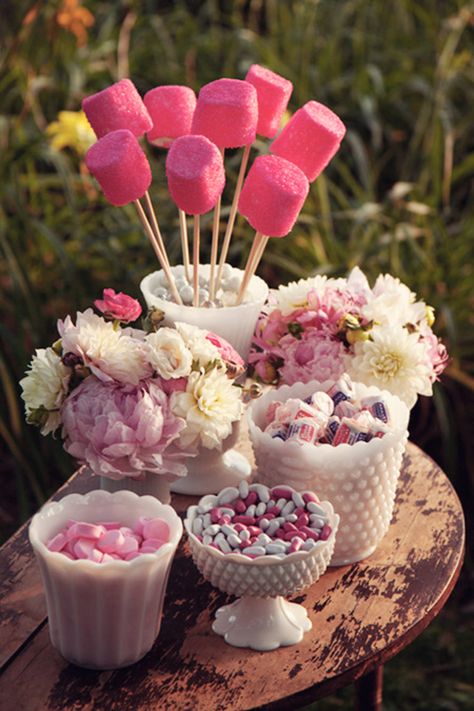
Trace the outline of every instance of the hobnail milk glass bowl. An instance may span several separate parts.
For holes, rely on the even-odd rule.
[[[408,435],[409,409],[399,398],[389,392],[354,382],[355,398],[378,395],[387,402],[391,417],[391,429],[381,438],[374,438],[370,441],[334,446],[327,444],[317,446],[274,438],[264,431],[265,414],[271,401],[285,401],[290,398],[304,398],[317,391],[326,391],[334,381],[313,381],[273,389],[251,404],[247,412],[249,431],[257,466],[256,480],[270,486],[277,484],[290,485],[297,490],[310,489],[317,492],[320,497],[330,500],[340,517],[340,523],[331,566],[353,563],[368,557],[376,548],[388,530],[392,516],[397,482]]]
[[[39,565],[45,590],[51,642],[66,659],[80,666],[95,669],[113,669],[127,666],[141,659],[151,648],[159,633],[165,592],[172,561],[182,533],[182,523],[174,509],[151,496],[140,496],[129,491],[111,493],[101,490],[94,490],[85,495],[71,494],[56,502],[46,504],[33,518],[29,528],[29,537]],[[144,554],[130,561],[116,560],[100,564],[87,560],[72,560],[61,554],[49,551],[46,543],[72,519],[87,522],[119,521],[126,526],[132,526],[140,516],[158,517],[166,521],[170,530],[170,540],[154,553]]]
[[[210,503],[217,506],[218,495],[207,495],[200,500],[197,506],[189,506],[184,524],[194,562],[205,579],[225,593],[238,596],[238,600],[217,610],[216,617],[212,627],[213,631],[223,636],[226,642],[237,647],[247,647],[260,651],[267,651],[299,642],[312,625],[306,610],[302,605],[285,601],[285,596],[294,594],[314,584],[325,571],[333,553],[339,519],[328,500],[320,503],[327,513],[332,531],[327,541],[318,541],[311,550],[294,552],[282,558],[275,555],[267,555],[252,559],[242,555],[231,553],[225,554],[213,547],[202,543],[192,532],[193,522],[197,514],[198,506]]]

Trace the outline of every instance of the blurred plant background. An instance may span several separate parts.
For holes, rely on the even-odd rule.
[[[474,404],[473,268],[474,78],[473,48],[474,4],[461,0],[206,0],[142,1],[57,0],[32,2],[3,2],[0,32],[0,460],[1,483],[0,530],[3,540],[74,470],[74,464],[63,452],[59,441],[44,437],[25,423],[18,385],[34,350],[55,340],[55,319],[85,308],[108,286],[139,297],[138,281],[157,266],[132,208],[116,209],[107,204],[84,168],[83,155],[93,137],[79,110],[82,97],[130,75],[141,94],[159,84],[186,83],[195,89],[220,76],[243,78],[251,62],[262,63],[292,80],[295,86],[289,109],[293,111],[312,97],[332,107],[349,128],[339,154],[313,186],[292,237],[271,242],[259,271],[272,286],[315,273],[343,275],[357,263],[373,281],[380,271],[398,276],[437,310],[436,330],[448,346],[453,360],[431,400],[421,398],[412,415],[411,438],[434,457],[449,475],[463,502],[472,542],[474,455],[472,432]],[[384,709],[474,709],[473,660],[473,560],[470,548],[460,585],[439,620],[387,668]],[[151,189],[173,262],[179,260],[178,215],[167,194],[163,151],[149,148],[155,180]],[[230,259],[237,266],[244,264],[253,233],[243,220],[238,222]],[[225,205],[230,203],[241,154],[226,152],[227,183]],[[350,690],[318,704],[317,708],[344,708],[349,704]],[[268,150],[262,140],[256,150]]]

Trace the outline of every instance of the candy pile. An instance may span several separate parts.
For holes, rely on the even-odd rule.
[[[147,553],[154,553],[169,541],[170,533],[168,524],[161,518],[140,517],[132,528],[123,525],[119,522],[105,522],[91,523],[72,520],[46,544],[50,552],[57,552],[73,560],[85,559],[98,563],[102,563],[118,560],[128,561]]]
[[[214,503],[200,504],[197,508],[197,514],[192,524],[192,532],[202,543],[218,549],[223,553],[241,554],[251,558],[272,555],[282,558],[299,550],[310,551],[319,540],[324,541],[328,539],[332,530],[328,520],[328,515],[313,492],[297,492],[285,486],[276,486],[271,489],[261,484],[248,484],[242,480],[238,488],[228,487],[221,492]]]
[[[224,264],[220,283],[220,287],[215,294],[214,299],[210,301],[210,286],[209,279],[203,274],[199,274],[199,302],[201,307],[206,308],[210,308],[231,306],[235,304],[237,298],[237,294],[241,281],[241,275],[239,271],[233,268],[228,264]],[[175,277],[176,287],[184,304],[191,305],[193,301],[194,291],[193,287],[183,275]],[[167,301],[172,301],[173,297],[166,285],[166,281],[162,280],[162,285],[155,288],[154,293],[157,297]]]
[[[303,400],[299,399],[289,399],[285,402],[274,401],[269,406],[266,413],[266,425],[265,430],[272,438],[316,445],[329,444],[336,446],[343,443],[353,444],[359,441],[369,442],[373,437],[380,438],[389,430],[390,416],[387,403],[379,396],[372,396],[359,399],[355,398],[352,383],[348,376],[343,376],[326,391],[318,391]]]

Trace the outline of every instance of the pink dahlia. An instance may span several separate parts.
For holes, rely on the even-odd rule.
[[[307,382],[313,379],[321,381],[328,379],[337,379],[344,371],[343,357],[345,353],[343,342],[324,337],[318,330],[307,329],[299,340],[290,335],[284,337],[280,343],[280,349],[285,362],[279,371],[281,382],[291,385],[296,382]]]
[[[126,477],[140,478],[146,473],[184,475],[187,471],[182,462],[183,452],[178,453],[172,444],[185,424],[184,420],[172,414],[168,398],[159,385],[151,380],[142,381],[138,386],[106,382],[91,376],[79,385],[64,402],[61,412],[63,427],[64,445],[67,452],[90,467],[94,474],[119,479]]]

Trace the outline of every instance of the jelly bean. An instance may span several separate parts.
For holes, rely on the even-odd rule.
[[[289,489],[285,487],[276,486],[278,487],[274,487],[271,491],[271,495],[277,498],[278,499],[283,498],[286,500],[292,499],[292,490]]]
[[[279,544],[280,543],[273,542],[275,543],[270,543],[265,546],[266,553],[271,554],[285,554],[286,550],[284,546]]]
[[[258,520],[259,527],[264,531],[268,528],[270,521],[267,519],[269,518],[262,517],[262,518]]]
[[[283,530],[286,532],[290,531],[294,531],[296,532],[299,530],[298,529],[293,523],[289,522],[285,522],[283,525]]]
[[[231,547],[225,538],[218,540],[217,544],[220,550],[224,553],[228,553],[232,552],[232,548]]]
[[[296,537],[292,539],[291,545],[288,551],[290,553],[296,552],[301,549],[302,546],[304,542],[301,538],[297,537]]]
[[[242,480],[239,484],[239,494],[242,499],[246,499],[249,493],[249,486],[247,481],[246,480]]]
[[[265,555],[266,552],[264,547],[262,546],[251,546],[243,549],[243,553],[246,555],[260,556]]]
[[[313,549],[316,544],[316,541],[310,538],[309,538],[303,543],[302,548],[303,550],[308,551]]]
[[[304,499],[300,493],[295,491],[292,495],[292,500],[296,507],[304,507],[305,503]]]
[[[253,517],[248,516],[244,515],[238,515],[234,517],[233,522],[236,523],[241,523],[247,525],[251,525],[255,524],[255,518]]]
[[[258,501],[258,496],[256,492],[254,491],[250,491],[250,492],[244,501],[244,502],[247,508],[248,507],[257,503]]]
[[[223,524],[225,525],[221,525],[221,529],[220,529],[224,535],[228,536],[233,535],[235,534],[237,529],[227,523]]]
[[[264,502],[260,502],[256,507],[255,511],[255,515],[258,517],[266,513],[267,509],[267,507],[265,503]]]
[[[307,491],[302,494],[303,499],[306,503],[310,502],[319,503],[319,500],[317,496],[313,492]]]
[[[257,494],[258,498],[261,502],[268,503],[270,498],[270,494],[267,487],[263,485],[255,483],[250,486],[251,490]]]
[[[199,535],[202,533],[203,529],[203,523],[202,518],[198,517],[194,519],[192,526],[192,531],[195,535]]]
[[[218,504],[221,505],[233,502],[239,496],[239,492],[237,488],[233,487],[227,487],[220,493],[217,499]]]
[[[249,505],[245,513],[245,515],[250,516],[255,518],[256,512],[256,505],[254,504],[250,504],[252,505]]]
[[[227,540],[230,546],[234,548],[238,547],[240,545],[241,541],[238,535],[234,533],[227,536]]]
[[[297,518],[296,525],[299,528],[303,526],[308,526],[310,521],[309,516],[305,513],[303,513]]]
[[[258,536],[261,532],[261,531],[260,527],[251,525],[248,527],[249,533],[250,531],[251,536]]]
[[[282,516],[286,516],[291,513],[292,513],[295,508],[295,503],[294,505],[293,501],[288,501],[283,507],[281,511]]]
[[[292,513],[291,513],[286,516],[286,521],[293,523],[296,523],[298,519],[298,517],[296,514]],[[309,522],[309,519],[308,520]]]
[[[320,535],[320,540],[324,541],[328,539],[330,535],[332,530],[330,526],[327,524],[325,524],[322,529],[319,535]]]
[[[325,509],[321,507],[321,506],[314,502],[309,502],[307,505],[307,509],[312,513],[325,517],[326,515]]]
[[[203,534],[205,535],[209,535],[214,536],[219,533],[221,529],[220,525],[216,523],[212,524],[203,530]]]
[[[319,533],[309,527],[303,526],[305,527],[301,527],[300,532],[304,532],[309,538],[311,538],[316,541],[319,540]]]
[[[247,509],[247,507],[243,500],[238,500],[235,504],[235,511],[239,514],[240,514],[244,513]]]

